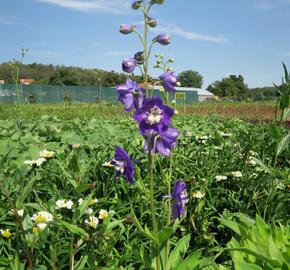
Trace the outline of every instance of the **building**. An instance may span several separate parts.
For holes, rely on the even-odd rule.
[[[20,79],[20,83],[25,85],[29,85],[33,83],[35,81],[32,79]]]
[[[190,103],[197,102],[201,102],[209,100],[214,98],[214,95],[208,91],[204,89],[197,88],[179,87],[175,87],[176,89],[175,98],[177,102],[178,98],[180,100],[184,100],[184,103],[188,104]],[[156,85],[155,90],[159,90],[161,86],[157,86]]]
[[[210,92],[204,89],[200,89],[194,88],[197,92],[198,90],[198,96],[199,102],[201,102],[209,100],[214,99],[214,94],[213,94]]]
[[[0,84],[4,84],[6,82],[4,80],[0,80]]]

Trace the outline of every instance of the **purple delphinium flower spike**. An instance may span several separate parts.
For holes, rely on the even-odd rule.
[[[160,154],[167,157],[171,155],[171,149],[177,144],[176,140],[180,133],[179,132],[176,128],[168,128],[167,130],[157,133],[156,131],[152,131],[150,134],[150,150],[151,154],[159,153]],[[144,136],[145,140],[145,144],[144,148],[145,152],[149,152],[149,145],[147,136]]]
[[[135,28],[135,26],[127,24],[121,24],[120,27],[119,31],[121,32],[119,33],[125,34],[129,34],[133,32]]]
[[[137,83],[131,80],[132,79],[127,79],[125,84],[119,85],[116,89],[119,94],[119,101],[123,103],[125,108],[126,113],[127,112],[131,112],[134,108],[137,109],[141,108],[144,100],[145,98],[145,93],[144,89],[140,88]]]
[[[176,87],[178,83],[178,78],[174,71],[167,71],[159,77],[162,81],[162,85],[163,85],[165,91],[171,92],[175,92],[176,90],[175,86]]]
[[[171,43],[171,37],[167,34],[161,34],[159,35],[152,40],[156,42],[157,42],[162,45],[167,45]]]
[[[183,180],[179,180],[175,183],[172,194],[164,197],[165,198],[173,199],[172,208],[172,218],[174,222],[177,218],[183,217],[182,216],[184,215],[185,211],[185,204],[189,201],[188,196],[188,194],[186,190],[186,185]]]
[[[124,176],[125,178],[129,183],[133,185],[135,184],[134,173],[134,165],[132,161],[129,156],[125,150],[118,146],[115,146],[115,153],[114,157],[110,162],[110,163],[116,170],[116,176],[117,180],[120,176]]]
[[[134,113],[133,117],[139,124],[139,129],[142,135],[148,135],[148,132],[154,130],[158,132],[166,129],[170,126],[171,122],[171,118],[174,114],[174,110],[168,106],[164,105],[160,97],[153,97],[144,100],[141,108]]]
[[[122,63],[122,68],[124,72],[128,73],[132,73],[134,70],[136,66],[136,64],[137,64],[135,59],[133,58],[126,58],[128,59],[124,59]]]

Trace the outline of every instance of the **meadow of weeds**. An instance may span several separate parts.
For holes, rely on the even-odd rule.
[[[136,128],[136,123],[124,114],[116,118],[107,113],[110,107],[105,107],[98,118],[91,118],[89,114],[84,115],[81,109],[77,112],[66,112],[72,118],[64,117],[65,111],[58,116],[50,115],[28,118],[22,121],[8,119],[0,121],[1,193],[1,210],[0,269],[26,269],[29,257],[35,269],[69,269],[73,253],[73,269],[150,269],[150,241],[139,227],[146,228],[151,219],[148,189],[146,158],[143,153],[143,141]],[[171,245],[179,248],[182,256],[195,254],[196,268],[227,269],[235,262],[237,269],[288,269],[289,265],[289,188],[289,149],[285,149],[276,157],[276,141],[271,134],[268,124],[253,125],[238,119],[224,119],[213,116],[209,117],[177,115],[173,123],[182,132],[173,153],[173,165],[166,157],[156,156],[154,172],[157,187],[155,191],[157,214],[161,226],[166,220],[166,201],[164,197],[167,193],[167,173],[171,165],[173,179],[183,179],[187,185],[189,199],[184,218],[180,220],[178,228],[172,235]],[[113,169],[103,165],[112,158],[115,144],[121,144],[135,163],[136,186],[129,186],[123,179],[115,180]],[[260,252],[261,243],[249,239],[250,229],[238,229],[242,226],[255,226],[256,214],[259,222],[257,230],[262,234],[260,241],[271,254]],[[280,125],[277,129],[282,138],[288,131],[286,127]],[[34,115],[34,107],[27,107],[28,115]],[[180,238],[188,246],[187,251],[179,242]],[[275,224],[280,227],[279,236],[276,228],[268,229]],[[262,260],[259,256],[267,257],[269,262]],[[182,238],[190,233],[190,239]],[[264,225],[259,220],[273,225]],[[175,269],[196,269],[183,267]],[[238,251],[230,251],[238,246]],[[274,241],[269,247],[268,241]]]

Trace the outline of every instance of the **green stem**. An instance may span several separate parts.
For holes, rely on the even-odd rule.
[[[70,245],[70,268],[68,269],[73,270],[74,270],[74,233],[71,238]]]
[[[148,33],[147,14],[148,16],[148,8],[145,4],[143,11],[144,17],[144,37],[143,41],[144,51],[144,56],[145,60],[144,65],[144,80],[146,96],[149,97],[148,88],[148,68],[149,58],[147,45]]]
[[[171,194],[171,188],[172,176],[173,160],[172,153],[170,157],[170,161],[168,177],[167,182],[167,193],[168,195]],[[168,206],[167,213],[167,224],[165,225],[169,226],[171,223],[171,200],[168,199],[168,203],[167,208]],[[170,240],[168,240],[166,245],[165,248],[165,267],[167,267],[167,264],[170,251]]]
[[[156,269],[158,270],[162,269],[160,267],[160,259],[159,248],[158,233],[158,229],[156,215],[156,211],[154,197],[154,154],[152,154],[150,150],[151,148],[150,132],[148,135],[148,150],[149,148],[148,155],[148,162],[149,160],[148,166],[149,174],[150,194],[150,199],[151,211],[152,221],[153,233],[156,240],[155,249],[154,247],[156,254]]]

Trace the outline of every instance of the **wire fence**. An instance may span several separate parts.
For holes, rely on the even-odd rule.
[[[97,102],[108,103],[118,103],[118,94],[115,88],[101,87],[92,87],[56,85],[27,85],[19,84],[19,95],[21,103],[55,103],[70,102],[93,103]],[[0,87],[0,104],[12,104],[17,102],[17,92],[15,84],[2,84]],[[178,99],[178,95],[171,93],[171,99],[176,99],[177,103],[182,103],[189,104],[198,101],[198,95],[197,91],[192,91],[188,92],[184,92],[183,99]],[[163,97],[163,94],[158,90],[154,90],[154,95],[158,96]],[[181,90],[179,93],[183,93]]]

